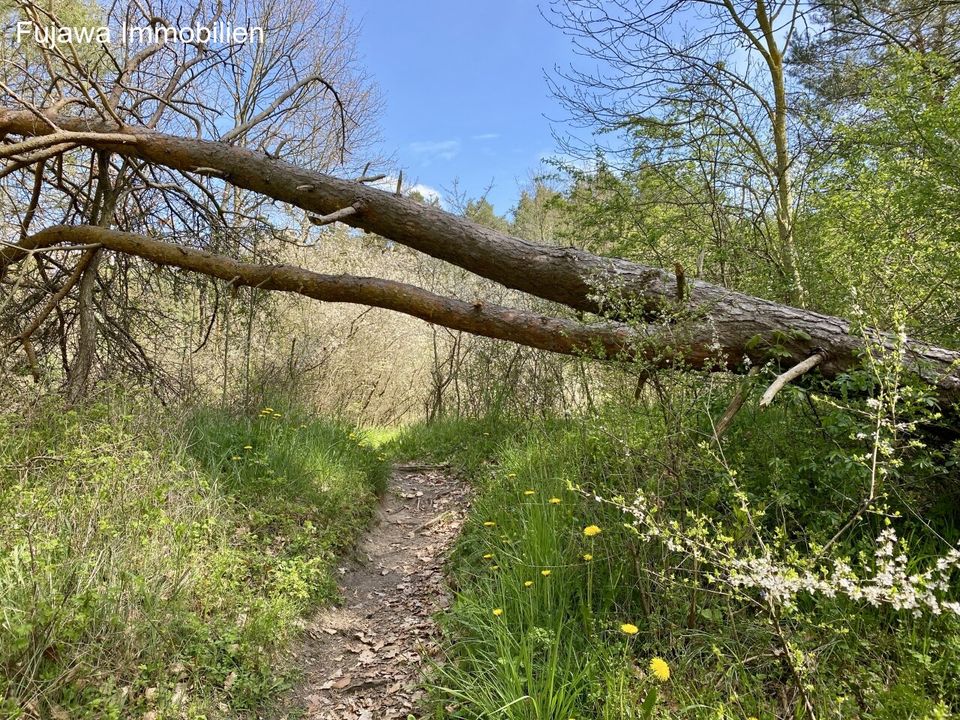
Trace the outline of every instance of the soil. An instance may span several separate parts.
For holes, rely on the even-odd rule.
[[[352,561],[340,568],[341,606],[323,609],[307,623],[301,644],[293,650],[292,667],[302,669],[303,679],[287,700],[283,717],[316,720],[382,720],[418,718],[422,695],[419,685],[424,668],[437,653],[437,630],[432,617],[449,605],[450,599],[443,573],[443,563],[460,530],[469,503],[466,485],[444,467],[408,465],[396,467],[389,488],[379,508],[376,521],[361,542]]]

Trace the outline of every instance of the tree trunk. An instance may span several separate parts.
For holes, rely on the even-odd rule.
[[[54,226],[26,238],[18,248],[0,248],[0,278],[8,265],[25,257],[29,251],[67,243],[97,244],[118,252],[230,281],[235,285],[296,293],[323,301],[356,303],[394,310],[454,329],[559,353],[604,358],[642,358],[656,367],[743,370],[743,358],[766,355],[767,348],[753,344],[744,327],[750,327],[750,317],[767,306],[767,301],[745,298],[733,308],[725,308],[723,323],[692,318],[685,321],[637,326],[611,321],[590,325],[570,319],[552,317],[479,302],[471,303],[435,294],[408,284],[383,279],[321,274],[290,265],[258,265],[138,235],[91,226]],[[826,357],[831,352],[845,352],[846,366],[836,359],[824,371],[828,377],[857,363],[860,339],[850,334],[844,321],[783,306],[784,317],[792,317],[792,332],[816,332]],[[904,362],[937,386],[941,394],[952,399],[960,396],[960,353],[916,344]]]
[[[684,306],[678,308],[676,279],[672,273],[620,259],[601,257],[578,249],[541,246],[514,238],[395,194],[308,170],[255,152],[215,142],[177,137],[140,129],[116,127],[60,116],[51,119],[64,131],[88,133],[74,138],[79,144],[111,150],[185,172],[206,174],[323,216],[352,205],[358,210],[343,221],[456,265],[501,284],[581,311],[600,312],[604,297],[621,297],[633,303],[638,314],[654,323],[638,330],[614,323],[593,326],[490,306],[478,307],[398,283],[312,274],[314,288],[297,289],[301,269],[282,266],[275,270],[246,265],[247,277],[258,277],[260,287],[298,292],[314,297],[387,307],[458,329],[560,352],[616,355],[627,346],[640,346],[639,353],[662,367],[683,362],[693,367],[742,370],[744,357],[756,364],[773,357],[789,363],[798,363],[816,352],[826,355],[819,369],[828,378],[859,365],[864,343],[846,320],[761,299],[696,280],[687,280]],[[230,279],[223,271],[232,260],[116,232],[102,243],[152,260]],[[947,396],[960,396],[960,353],[908,341],[904,363]],[[41,136],[53,130],[29,112],[0,111],[0,133]],[[69,237],[68,228],[56,228],[33,237],[48,243]],[[97,139],[90,131],[113,133],[109,139]],[[879,341],[893,347],[893,339],[878,333]],[[686,322],[674,321],[678,309]]]
[[[79,288],[79,332],[77,340],[77,349],[72,361],[67,378],[66,389],[68,402],[74,404],[85,397],[90,387],[90,379],[96,356],[97,338],[97,322],[95,312],[94,293],[98,268],[102,252],[97,251],[82,276]]]

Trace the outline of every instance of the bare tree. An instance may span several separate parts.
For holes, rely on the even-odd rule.
[[[96,4],[64,3],[51,10],[47,3],[16,0],[9,22],[28,21],[47,37],[77,21],[110,28],[112,43],[17,42],[13,33],[5,34],[2,73],[7,100],[34,113],[41,107],[94,117],[107,122],[211,139],[273,155],[292,154],[313,169],[348,168],[370,137],[377,97],[354,61],[354,33],[338,0],[247,0],[113,4],[103,13]],[[210,174],[186,174],[101,150],[81,150],[75,142],[49,144],[43,140],[25,152],[12,155],[1,173],[6,223],[23,237],[34,227],[60,223],[81,223],[192,238],[230,256],[261,260],[270,258],[269,242],[286,222],[264,196],[222,183]],[[137,340],[134,326],[156,327],[157,305],[146,306],[130,288],[149,287],[154,280],[140,265],[112,256],[105,265],[98,252],[57,304],[58,327],[25,322],[24,302],[28,307],[68,279],[70,269],[46,253],[34,257],[43,284],[19,302],[7,324],[16,325],[22,342],[34,340],[47,349],[60,345],[73,397],[82,394],[97,360],[98,332],[108,348],[99,357],[135,370],[159,371]],[[259,42],[171,42],[165,30],[216,26],[264,28]],[[215,315],[232,295],[217,291],[210,311]],[[231,314],[224,306],[219,320],[229,327]],[[139,34],[124,33],[124,28],[140,28]]]

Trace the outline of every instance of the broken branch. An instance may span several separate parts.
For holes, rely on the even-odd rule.
[[[825,354],[821,353],[816,353],[805,360],[799,363],[780,375],[775,380],[764,393],[759,403],[760,408],[767,407],[786,384],[808,372],[825,360]]]
[[[308,218],[312,224],[319,226],[331,224],[355,214],[359,211],[357,205],[351,205],[337,211],[321,216],[316,216],[308,215]]]

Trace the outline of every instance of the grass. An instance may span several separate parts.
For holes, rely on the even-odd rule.
[[[659,499],[660,512],[683,525],[688,511],[708,514],[735,528],[738,508],[712,449],[702,445],[704,417],[688,416],[671,439],[664,426],[674,420],[657,407],[611,407],[598,415],[561,421],[451,420],[408,428],[388,446],[397,458],[450,459],[471,478],[478,493],[449,568],[456,601],[440,619],[444,634],[445,660],[434,667],[428,682],[437,718],[536,720],[660,718],[761,719],[806,716],[777,633],[755,597],[727,592],[701,567],[658,543],[643,542],[626,526],[623,512],[593,499],[594,492],[609,498],[641,489]],[[960,622],[953,616],[920,617],[842,600],[809,599],[779,621],[820,718],[947,718],[960,711]],[[737,480],[753,506],[763,507],[763,533],[801,549],[821,541],[849,511],[846,498],[857,498],[863,479],[845,418],[821,413],[822,425],[811,421],[803,405],[784,404],[762,415],[744,414],[723,446],[727,457],[740,471]],[[903,515],[895,521],[913,556],[932,558],[958,539],[953,513],[928,511],[922,521]],[[918,458],[901,466],[900,488],[936,487],[942,471]],[[843,550],[856,558],[876,529],[868,522],[861,532],[848,534]],[[670,681],[661,684],[649,669],[651,659],[664,658],[671,669]],[[896,494],[891,494],[887,511],[897,518]],[[591,538],[583,533],[590,524],[603,530]],[[635,625],[637,634],[623,633],[623,624]]]
[[[960,711],[960,622],[950,614],[917,616],[837,598],[804,598],[772,623],[759,596],[728,591],[714,569],[658,542],[641,541],[621,510],[594,497],[631,499],[637,489],[655,499],[658,514],[690,529],[699,514],[721,523],[737,548],[748,548],[750,523],[785,551],[805,552],[826,540],[858,504],[865,482],[858,413],[785,399],[761,415],[745,408],[720,448],[705,442],[710,424],[687,403],[612,405],[591,416],[528,422],[493,416],[366,431],[311,417],[280,401],[249,416],[202,407],[176,419],[135,396],[117,395],[102,403],[68,411],[54,401],[25,415],[0,416],[0,718],[255,717],[290,683],[277,656],[312,607],[335,599],[332,571],[338,553],[355,542],[388,478],[388,459],[449,462],[476,486],[472,509],[448,569],[456,601],[440,618],[444,653],[429,675],[430,711],[437,718],[528,720],[730,719],[804,717],[801,686],[822,717],[883,720],[947,718]],[[907,445],[886,480],[883,513],[869,514],[835,549],[857,563],[869,557],[877,530],[892,522],[918,570],[960,539],[954,471],[959,450]],[[655,657],[671,668],[666,682],[650,670]]]
[[[0,718],[250,717],[274,699],[291,678],[278,663],[278,652],[298,629],[299,620],[312,606],[335,599],[332,569],[337,552],[350,545],[365,526],[388,475],[387,463],[348,426],[302,417],[291,407],[247,418],[216,410],[200,410],[181,420],[134,396],[118,395],[98,404],[67,411],[54,401],[24,416],[0,415]]]

